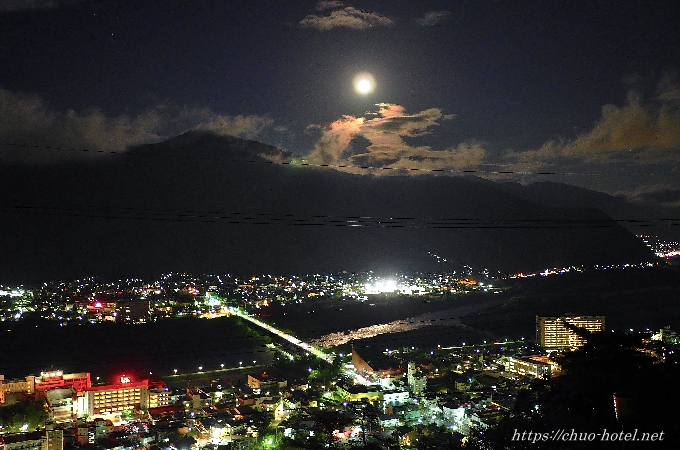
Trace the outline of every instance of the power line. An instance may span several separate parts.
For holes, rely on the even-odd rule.
[[[465,174],[501,175],[566,176],[653,176],[659,176],[658,172],[616,172],[612,173],[590,172],[576,172],[513,170],[502,170],[503,167],[512,167],[512,164],[485,163],[476,165],[479,167],[484,166],[491,168],[487,170],[481,169],[426,168],[414,167],[400,167],[361,165],[320,163],[306,161],[302,155],[287,161],[278,161],[266,159],[261,157],[253,158],[232,158],[220,155],[206,157],[193,154],[189,155],[147,154],[137,153],[133,151],[99,150],[84,148],[54,146],[13,142],[0,142],[0,146],[23,148],[41,150],[51,150],[66,151],[83,154],[99,154],[122,155],[135,158],[149,158],[203,160],[245,163],[254,163],[287,166],[330,168],[344,171],[348,169],[366,171],[392,171],[406,174],[416,172],[439,174]],[[494,167],[499,169],[493,171]]]
[[[552,229],[575,228],[614,228],[623,223],[636,227],[646,227],[661,225],[670,227],[680,225],[680,219],[672,218],[646,219],[545,219],[519,218],[497,219],[454,217],[389,217],[350,215],[346,216],[263,213],[239,211],[183,209],[160,209],[129,207],[106,207],[90,205],[73,205],[59,206],[51,205],[19,204],[17,205],[0,205],[0,213],[104,219],[137,220],[165,222],[192,222],[261,225],[316,226],[370,228],[415,228],[438,229]]]

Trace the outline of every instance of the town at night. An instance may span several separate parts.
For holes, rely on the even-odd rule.
[[[680,360],[680,29],[675,1],[348,0],[193,0],[0,0],[0,450],[125,450],[460,449],[481,450],[680,449]]]

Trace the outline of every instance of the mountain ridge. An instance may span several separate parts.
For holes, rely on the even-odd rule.
[[[306,273],[367,270],[417,272],[446,272],[464,264],[509,272],[581,265],[645,262],[654,258],[644,244],[602,212],[591,209],[557,208],[530,201],[488,182],[467,177],[423,176],[375,176],[350,174],[327,168],[272,163],[271,158],[289,159],[292,155],[265,144],[195,131],[161,143],[132,147],[127,155],[115,155],[100,160],[53,165],[0,168],[0,187],[3,193],[0,244],[7,255],[0,262],[0,274],[17,279],[89,275],[124,276],[179,271],[199,273]],[[432,252],[451,261],[445,265],[431,256]]]

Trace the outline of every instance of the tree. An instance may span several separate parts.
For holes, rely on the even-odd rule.
[[[669,414],[665,405],[677,405],[680,400],[680,391],[677,386],[677,381],[680,377],[680,365],[662,361],[640,350],[644,347],[638,337],[618,333],[597,333],[588,336],[587,344],[575,351],[567,353],[559,360],[565,374],[547,381],[537,381],[518,397],[515,410],[496,426],[471,436],[468,447],[478,449],[513,449],[517,448],[546,449],[566,449],[593,448],[593,442],[560,442],[543,440],[534,442],[512,440],[516,431],[531,431],[535,433],[551,433],[561,429],[581,433],[621,432],[623,424],[629,430],[652,433],[664,431],[665,439],[654,443],[654,449],[680,448],[680,425],[676,419],[677,415]],[[627,392],[634,405],[624,424],[618,422],[615,412],[613,395],[618,392]],[[625,449],[650,448],[648,442],[627,442]],[[621,442],[598,442],[598,448],[621,448]]]
[[[28,400],[30,401],[13,404],[8,406],[0,407],[0,423],[3,427],[3,431],[17,431],[25,424],[32,429],[43,424],[48,418],[48,414],[45,405],[43,401],[38,401]]]
[[[356,417],[362,432],[362,442],[365,448],[367,444],[366,439],[367,434],[370,434],[379,427],[379,412],[374,405],[366,401],[356,407]]]
[[[336,410],[320,410],[313,417],[316,422],[324,428],[324,433],[325,433],[328,446],[332,446],[335,439],[335,430],[342,431],[350,424],[354,423],[354,419],[351,415],[344,411]]]

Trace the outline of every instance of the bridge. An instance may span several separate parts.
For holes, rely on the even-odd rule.
[[[266,330],[299,347],[305,351],[331,364],[335,355],[330,355],[319,349],[291,335],[260,320],[237,307],[229,306],[227,309],[229,313],[248,321]]]

